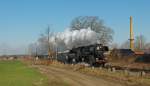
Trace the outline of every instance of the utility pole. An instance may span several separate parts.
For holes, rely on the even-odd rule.
[[[56,54],[55,53],[56,57],[56,61],[57,59],[57,54],[58,56],[57,52],[58,54],[58,50],[57,46],[58,48],[57,44],[56,42],[55,49],[57,50],[55,50]],[[57,38],[55,36],[55,43],[57,40]]]
[[[48,49],[48,59],[52,59],[51,58],[50,55],[51,57],[50,48],[49,39],[50,29],[48,25],[47,33],[47,37]]]
[[[39,59],[38,54],[38,46],[36,42],[35,46],[36,44],[35,49],[35,59],[38,60]]]
[[[37,45],[36,43],[35,50],[35,57],[37,57]]]

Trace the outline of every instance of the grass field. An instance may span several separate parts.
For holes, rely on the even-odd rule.
[[[0,61],[0,86],[48,86],[48,81],[47,77],[38,72],[36,69],[30,68],[26,66],[26,65],[19,61]]]

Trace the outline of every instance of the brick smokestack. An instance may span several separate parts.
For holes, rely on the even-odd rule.
[[[133,23],[132,16],[130,16],[130,40],[129,38],[130,42],[130,49],[134,50],[134,38],[133,27]]]

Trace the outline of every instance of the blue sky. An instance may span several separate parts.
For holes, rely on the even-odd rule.
[[[47,25],[50,25],[54,32],[60,32],[64,31],[65,28],[69,27],[69,25],[72,19],[78,16],[99,16],[99,18],[104,20],[105,24],[113,29],[115,33],[114,36],[114,42],[121,44],[122,42],[126,41],[129,37],[129,17],[133,15],[134,29],[134,33],[135,35],[139,35],[141,34],[145,36],[148,42],[149,41],[150,42],[149,34],[150,30],[150,22],[149,24],[150,16],[150,0],[0,0],[0,45],[1,53],[3,52],[2,50],[5,44],[9,49],[10,47],[17,51],[17,52],[12,51],[14,52],[13,53],[23,53],[25,52],[25,48],[31,43],[35,42],[40,35],[40,34],[44,32],[47,27]],[[22,50],[18,50],[16,49],[21,49],[22,47]],[[12,52],[11,51],[7,53],[12,53]]]

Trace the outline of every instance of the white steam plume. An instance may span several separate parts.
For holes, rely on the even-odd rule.
[[[68,49],[72,49],[74,47],[84,46],[97,43],[98,41],[98,37],[97,33],[93,31],[89,28],[88,29],[84,29],[71,31],[67,30],[63,32],[58,33],[54,36],[50,37],[50,43],[59,47],[62,47]]]

